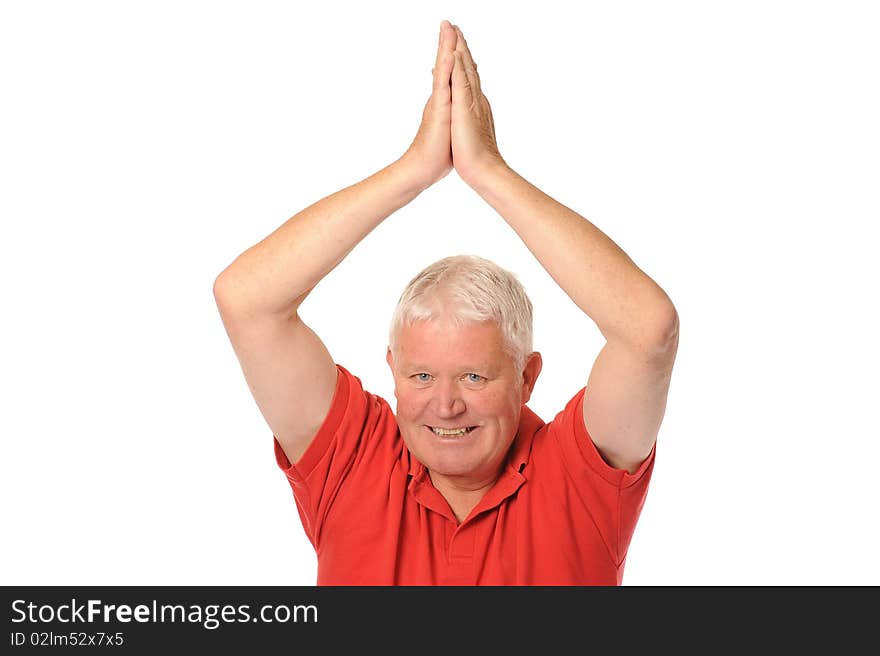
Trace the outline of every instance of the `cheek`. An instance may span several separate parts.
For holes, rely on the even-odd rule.
[[[482,400],[485,405],[496,408],[504,408],[509,405],[510,395],[506,390],[497,387],[491,390],[487,390],[482,396]]]
[[[403,418],[410,418],[417,417],[422,414],[425,404],[425,399],[419,395],[411,392],[402,391],[398,391],[397,395],[397,416]]]
[[[504,394],[489,392],[482,392],[484,393],[474,394],[466,399],[469,411],[474,415],[487,418],[492,417],[500,419],[510,414],[511,408],[508,397]]]
[[[517,395],[499,393],[492,396],[491,399],[486,399],[487,403],[486,407],[495,415],[504,420],[517,421],[522,405],[520,397]]]

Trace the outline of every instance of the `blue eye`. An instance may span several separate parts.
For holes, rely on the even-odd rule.
[[[430,374],[424,373],[420,373],[415,375],[415,376],[419,382],[429,382],[431,378]]]
[[[485,378],[477,374],[473,373],[468,373],[467,376],[469,382],[477,383],[481,382],[486,379]]]

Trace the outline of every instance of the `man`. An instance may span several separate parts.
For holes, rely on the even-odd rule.
[[[236,259],[215,281],[214,294],[225,326],[253,396],[274,435],[276,459],[290,481],[303,526],[318,555],[318,585],[621,584],[627,549],[647,491],[678,342],[678,316],[668,296],[595,226],[528,183],[508,166],[497,149],[490,105],[481,91],[477,70],[460,29],[443,20],[429,99],[416,137],[402,158],[379,172],[308,207]],[[299,318],[298,308],[311,291],[372,229],[452,169],[508,222],[561,288],[596,323],[606,340],[585,385],[548,424],[525,407],[541,369],[541,355],[531,351],[531,305],[515,278],[492,263],[473,257],[446,258],[425,270],[405,290],[393,320],[387,359],[395,381],[396,415],[384,400],[363,390],[358,379],[332,359],[321,339]]]

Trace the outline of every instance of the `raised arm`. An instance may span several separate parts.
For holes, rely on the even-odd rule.
[[[650,454],[662,421],[678,342],[678,315],[667,294],[594,224],[533,186],[508,166],[498,152],[491,109],[481,90],[479,77],[463,35],[458,31],[455,66],[452,74],[453,108],[452,138],[454,166],[462,178],[504,218],[550,275],[580,309],[594,321],[606,339],[589,376],[583,407],[586,427],[601,454],[610,465],[632,471]]]
[[[403,157],[368,178],[328,196],[299,212],[268,236],[239,255],[215,280],[213,291],[223,323],[257,405],[291,462],[296,462],[305,451],[326,416],[335,390],[336,367],[327,349],[315,333],[303,323],[297,310],[314,287],[377,225],[451,170],[450,117],[450,80],[455,34],[449,22],[442,22],[432,92],[425,107],[417,135]]]

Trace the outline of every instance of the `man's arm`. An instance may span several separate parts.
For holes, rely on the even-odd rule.
[[[228,309],[252,314],[280,316],[286,318],[292,316],[308,294],[360,241],[388,216],[414,199],[424,188],[411,165],[402,158],[367,178],[320,200],[299,212],[261,241],[238,256],[217,278],[215,288]]]
[[[341,262],[350,251],[386,217],[415,198],[423,188],[414,168],[401,159],[364,180],[332,194],[301,211],[267,237],[238,256],[214,281],[214,295],[224,325],[255,401],[291,463],[295,463],[305,451],[326,417],[335,391],[337,369],[324,343],[299,317],[298,308],[317,283]]]
[[[508,167],[498,151],[491,108],[481,89],[480,78],[461,30],[457,28],[455,59],[451,80],[453,100],[452,127],[453,163],[460,176],[504,218],[561,288],[597,325],[607,342],[596,359],[589,377],[583,406],[586,429],[608,464],[632,472],[648,456],[654,444],[663,417],[678,340],[678,315],[668,296],[617,245],[592,223],[539,190]]]
[[[485,170],[470,184],[512,227],[544,268],[581,310],[595,322],[606,341],[594,364],[588,380],[583,409],[586,427],[601,454],[612,466],[633,471],[651,451],[663,419],[678,339],[678,316],[673,304],[663,290],[649,277],[604,233],[583,217],[546,195],[504,164]]]
[[[452,170],[450,131],[452,53],[457,37],[450,23],[444,20],[441,24],[431,92],[423,112],[421,123],[413,142],[401,158],[365,180],[337,192],[302,210],[263,240],[240,255],[215,279],[214,294],[220,314],[250,389],[262,413],[291,463],[297,463],[324,421],[334,396],[337,371],[333,360],[323,342],[299,317],[298,308],[318,282],[340,263],[345,256],[383,220]]]

